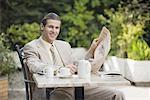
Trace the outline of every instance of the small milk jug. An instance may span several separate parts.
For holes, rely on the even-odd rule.
[[[81,78],[90,78],[91,74],[91,65],[89,61],[87,60],[80,60],[78,63],[78,77]]]

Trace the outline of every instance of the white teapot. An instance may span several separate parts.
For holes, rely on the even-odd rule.
[[[78,63],[78,77],[81,78],[90,78],[91,74],[91,65],[89,61],[87,60],[80,60]]]

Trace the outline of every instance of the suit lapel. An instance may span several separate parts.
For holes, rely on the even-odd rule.
[[[49,63],[51,60],[50,56],[46,53],[48,52],[44,45],[40,39],[38,39],[37,42],[37,47],[39,51],[40,54],[41,52],[42,56],[44,56],[46,62]]]
[[[61,42],[60,44],[57,40],[55,42],[54,40],[55,47],[56,45],[56,48],[61,59],[64,66],[68,64],[68,61],[66,51],[67,53],[65,46],[64,48],[64,44],[63,46]]]
[[[55,40],[54,43],[55,46],[57,50],[62,62],[64,66],[68,64],[71,64],[72,62],[71,55],[70,57],[70,52],[71,52],[69,48],[65,45],[59,41]],[[49,55],[48,57],[47,51],[48,52],[44,45],[40,39],[37,39],[37,45],[36,45],[41,56],[42,55],[44,58],[46,63],[51,63],[51,59]]]

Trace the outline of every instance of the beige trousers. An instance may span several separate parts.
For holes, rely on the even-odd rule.
[[[85,95],[85,100],[125,100],[125,98],[123,94],[121,94],[123,93],[117,90],[113,89],[112,89],[105,87],[92,87],[88,88],[86,86],[84,91]],[[51,100],[74,100],[74,88],[59,88],[55,90],[55,91],[51,96]]]

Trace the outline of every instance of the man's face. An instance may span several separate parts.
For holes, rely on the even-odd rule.
[[[48,42],[51,43],[55,40],[56,40],[57,36],[59,35],[61,22],[58,20],[56,20],[48,19],[46,24],[44,27],[42,24],[41,28],[43,33],[42,36],[43,39]]]

